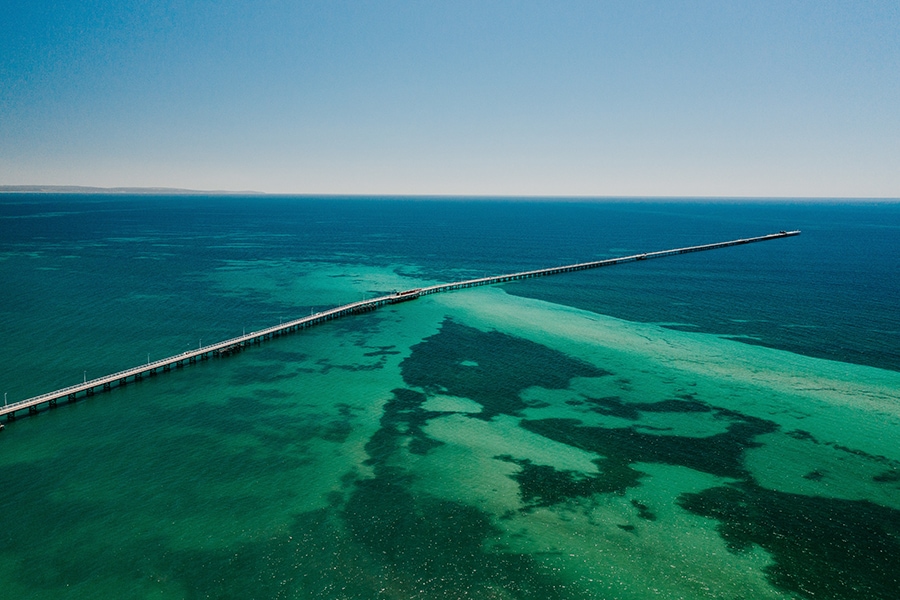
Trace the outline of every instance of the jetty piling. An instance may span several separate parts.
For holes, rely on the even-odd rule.
[[[105,392],[125,385],[130,381],[141,381],[144,376],[153,376],[171,371],[172,365],[177,368],[213,357],[222,357],[238,353],[250,345],[346,316],[368,312],[384,306],[416,299],[420,296],[512,281],[559,274],[716,249],[797,236],[802,232],[795,230],[722,242],[639,254],[496,276],[489,276],[468,280],[422,287],[343,305],[294,320],[282,322],[275,326],[247,334],[245,330],[241,336],[205,346],[201,342],[197,349],[151,362],[149,356],[146,364],[90,380],[86,380],[86,371],[81,383],[5,405],[0,410],[0,417],[5,416],[8,422],[16,420],[16,412],[27,410],[29,414],[36,414],[41,405],[56,407],[58,400],[65,398],[70,402],[77,401],[79,394],[92,397],[98,388]]]

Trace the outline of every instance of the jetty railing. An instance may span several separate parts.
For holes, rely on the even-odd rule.
[[[243,349],[249,345],[350,315],[371,311],[383,306],[411,300],[424,295],[571,272],[728,247],[783,238],[799,235],[801,231],[797,230],[708,244],[639,254],[587,262],[422,287],[347,304],[246,334],[144,364],[9,404],[0,407],[0,417],[5,416],[9,422],[14,420],[18,411],[28,410],[29,414],[34,414],[44,404],[53,409],[60,399],[77,400],[79,394],[92,397],[97,390],[104,391],[127,384],[129,380],[135,381],[190,364],[213,357],[230,355]]]

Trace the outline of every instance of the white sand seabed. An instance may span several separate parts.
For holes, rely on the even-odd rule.
[[[632,385],[639,386],[652,370],[654,379],[672,387],[690,385],[713,396],[716,404],[762,418],[777,420],[786,430],[803,429],[840,443],[851,433],[847,423],[864,421],[866,425],[865,447],[858,445],[854,435],[853,443],[867,452],[900,460],[900,373],[871,367],[809,357],[760,346],[750,345],[709,334],[671,330],[652,324],[630,322],[548,302],[508,295],[500,288],[482,288],[428,297],[451,311],[460,313],[466,324],[487,331],[496,330],[536,342],[611,371],[618,377],[634,375]]]
[[[408,455],[410,469],[425,476],[415,479],[423,492],[476,506],[493,514],[500,534],[485,546],[495,552],[526,552],[578,588],[595,592],[600,597],[645,598],[649,589],[662,598],[789,597],[773,588],[763,575],[772,558],[758,546],[739,554],[729,551],[718,532],[716,521],[690,514],[675,503],[678,495],[724,484],[729,480],[682,467],[656,464],[635,464],[644,475],[640,485],[620,495],[598,495],[524,512],[518,486],[512,476],[520,467],[496,457],[503,455],[589,476],[597,471],[596,455],[549,440],[520,428],[519,418],[501,415],[487,421],[472,417],[472,405],[466,399],[436,395],[428,400],[430,410],[445,410],[448,416],[430,419],[425,434],[444,443],[422,456]],[[443,312],[483,331],[494,330],[527,339],[612,371],[612,377],[574,379],[569,390],[534,388],[523,391],[523,399],[548,400],[552,406],[526,409],[529,418],[579,416],[578,408],[564,401],[576,396],[621,394],[625,402],[638,398],[651,401],[674,389],[695,389],[701,402],[714,397],[717,404],[769,417],[770,405],[743,406],[758,389],[769,389],[781,404],[792,393],[794,406],[780,417],[806,416],[805,404],[823,401],[808,384],[815,377],[827,383],[829,407],[860,409],[860,405],[842,398],[838,390],[853,391],[859,383],[849,376],[831,378],[830,363],[700,334],[686,334],[647,324],[630,323],[544,302],[510,296],[501,290],[488,288],[429,297],[414,308],[435,318]],[[675,413],[666,416],[678,435],[711,435],[721,432],[724,422]],[[633,501],[645,505],[655,516],[650,520],[641,517]],[[888,373],[881,388],[890,389],[892,378]],[[795,381],[804,384],[797,393],[789,385]],[[735,361],[746,348],[753,355]],[[885,393],[876,386],[871,394]]]
[[[599,597],[645,599],[650,591],[659,598],[784,598],[791,597],[774,589],[765,577],[763,569],[772,562],[770,554],[758,546],[741,553],[730,552],[717,530],[716,521],[690,514],[676,505],[674,499],[684,493],[696,492],[723,484],[727,480],[682,467],[640,463],[633,465],[646,475],[640,487],[629,490],[624,496],[612,495],[597,496],[527,513],[518,513],[502,525],[510,533],[498,540],[507,551],[525,552],[555,568],[581,588],[595,591]],[[654,520],[640,519],[632,500],[642,503],[656,516]],[[622,526],[634,527],[632,531],[623,530]]]

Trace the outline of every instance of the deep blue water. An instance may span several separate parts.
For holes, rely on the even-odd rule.
[[[677,323],[694,330],[748,337],[753,342],[808,355],[900,370],[900,311],[896,310],[900,279],[900,204],[655,202],[585,202],[255,197],[141,197],[12,195],[2,199],[0,252],[13,257],[5,262],[3,312],[11,352],[20,344],[56,346],[62,354],[112,340],[178,338],[185,347],[193,338],[231,337],[239,324],[261,326],[307,309],[261,297],[240,304],[217,298],[201,276],[228,261],[285,261],[414,266],[418,275],[439,282],[763,234],[784,229],[802,229],[802,236],[770,243],[509,285],[509,293],[529,295],[636,321]],[[120,360],[127,366],[149,351],[157,355],[167,348],[148,344]],[[40,252],[45,262],[22,258],[22,254]],[[95,368],[115,362],[111,356]]]

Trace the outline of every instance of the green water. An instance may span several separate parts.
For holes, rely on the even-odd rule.
[[[884,594],[898,555],[871,555],[896,545],[900,466],[895,434],[900,428],[898,373],[809,358],[717,338],[625,322],[486,289],[431,297],[274,341],[227,360],[209,362],[14,424],[3,441],[2,470],[16,485],[4,491],[3,595],[10,598],[83,597],[635,597],[790,597],[770,580],[838,597],[849,586]],[[833,542],[854,561],[832,565]],[[818,530],[847,538],[818,540]],[[736,504],[717,495],[740,494]]]
[[[633,321],[522,294],[514,284],[429,296],[273,340],[228,358],[207,361],[10,423],[0,437],[0,598],[92,598],[895,598],[900,567],[900,371],[794,352],[670,324]],[[156,291],[126,289],[94,299],[98,307],[128,306],[117,316],[96,317],[98,324],[129,316],[136,328],[116,330],[127,339],[90,338],[102,358],[65,340],[70,333],[41,329],[39,312],[20,308],[42,339],[59,339],[55,354],[35,348],[4,354],[7,379],[43,364],[50,373],[21,382],[21,389],[43,387],[67,367],[79,380],[84,360],[115,368],[119,349],[138,346],[139,333],[169,321],[130,310],[162,299],[176,322],[145,343],[163,349],[198,343],[177,332],[192,321],[198,330],[256,328],[258,320],[303,316],[309,310],[441,279],[437,272],[398,257],[330,259],[232,256],[166,281],[162,270]],[[177,317],[179,289],[211,299],[203,307]],[[56,263],[63,258],[12,253],[4,264]]]

